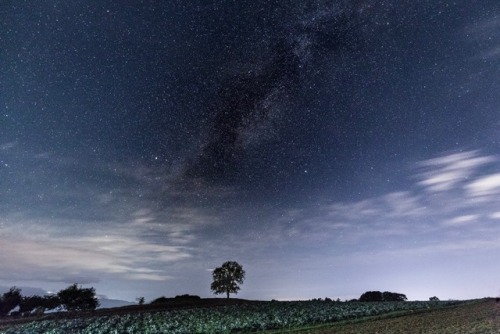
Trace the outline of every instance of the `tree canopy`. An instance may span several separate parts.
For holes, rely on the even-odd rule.
[[[21,293],[21,289],[17,288],[14,286],[9,289],[9,291],[4,293],[0,298],[0,316],[6,316],[12,310],[17,306],[20,304],[22,298]]]
[[[0,296],[0,316],[6,316],[19,305],[19,310],[15,312],[18,315],[28,316],[34,314],[43,314],[45,310],[58,309],[64,309],[68,311],[93,310],[99,306],[99,301],[96,296],[94,288],[86,288],[78,287],[76,283],[66,288],[61,290],[55,295],[51,295],[39,296],[35,295],[29,296],[21,296],[21,289],[12,286],[9,291]]]
[[[99,302],[95,294],[95,288],[86,288],[78,287],[76,283],[67,288],[59,291],[57,295],[59,299],[61,306],[68,311],[91,310],[95,310],[99,306]]]
[[[237,293],[240,289],[239,284],[243,283],[245,276],[245,272],[240,264],[234,261],[226,261],[222,266],[215,269],[212,274],[213,278],[213,281],[211,285],[211,290],[214,291],[214,294],[219,294],[226,293],[228,299],[230,293]]]
[[[407,299],[406,295],[399,293],[390,292],[386,291],[382,293],[383,292],[377,291],[369,291],[364,293],[360,296],[359,301],[364,302],[388,301],[406,301]]]

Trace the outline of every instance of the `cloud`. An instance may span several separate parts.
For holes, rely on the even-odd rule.
[[[477,44],[477,49],[480,53],[478,57],[483,60],[497,60],[500,56],[500,40],[498,37],[498,32],[500,29],[500,17],[496,12],[493,16],[487,17],[466,27],[463,33],[468,41]]]
[[[492,219],[500,219],[500,211],[497,211],[492,213],[488,216]]]
[[[386,214],[391,217],[397,217],[401,218],[406,217],[418,217],[422,215],[426,212],[426,207],[419,196],[415,195],[408,191],[403,191],[399,192],[394,192],[384,196],[383,199]]]
[[[425,170],[418,175],[421,180],[418,184],[424,186],[427,191],[431,193],[450,191],[456,188],[461,184],[468,181],[478,169],[486,165],[497,161],[495,157],[491,156],[479,156],[479,151],[468,151],[466,152],[451,154],[423,161],[418,164],[419,169]]]
[[[0,218],[0,261],[3,265],[0,278],[14,281],[28,279],[50,282],[79,283],[89,283],[111,279],[159,281],[174,279],[172,268],[201,253],[197,245],[202,231],[209,227],[219,227],[224,210],[217,210],[206,204],[231,196],[231,189],[224,187],[206,187],[195,182],[180,184],[169,178],[169,173],[159,167],[131,166],[70,159],[61,159],[55,156],[40,161],[35,153],[25,152],[18,157],[24,168],[15,170],[11,178],[13,193],[5,194],[1,188],[3,214]]]
[[[0,151],[6,151],[11,149],[15,147],[16,145],[17,147],[17,142],[14,141],[12,142],[5,143],[0,145]]]
[[[497,46],[492,48],[486,51],[481,54],[481,58],[486,59],[496,59],[500,58],[500,45]]]
[[[411,242],[423,243],[428,247],[435,247],[443,251],[470,247],[472,242],[476,242],[476,247],[490,247],[492,243],[482,243],[481,240],[500,233],[500,228],[496,222],[500,216],[492,198],[497,196],[500,191],[500,174],[489,174],[485,173],[500,162],[496,157],[482,154],[477,150],[468,152],[449,154],[417,163],[417,181],[408,188],[357,201],[325,203],[309,207],[295,208],[286,213],[275,223],[274,230],[267,227],[269,232],[262,237],[266,242],[284,247],[288,244],[299,245],[328,245],[342,252],[349,253],[349,247],[361,247],[368,244],[375,249],[381,249],[390,245],[408,248]],[[438,245],[438,240],[455,245],[447,248]],[[485,197],[491,197],[489,202],[478,200]],[[422,248],[414,251],[422,252]]]
[[[463,226],[468,225],[476,221],[479,217],[479,215],[476,215],[472,214],[470,215],[466,215],[458,216],[448,220],[444,221],[443,224],[445,226]]]
[[[469,183],[465,187],[469,196],[474,197],[478,197],[482,198],[486,197],[488,198],[492,196],[497,196],[500,192],[500,173],[495,173],[497,174],[493,174],[481,177]]]
[[[34,280],[88,283],[96,282],[104,276],[118,276],[122,279],[145,280],[159,281],[172,278],[162,270],[170,263],[184,260],[191,257],[190,250],[184,247],[153,243],[142,240],[139,235],[135,237],[130,235],[102,235],[58,238],[56,233],[51,232],[32,237],[2,233],[0,247],[0,257],[3,265],[1,279],[25,279],[29,277]]]
[[[494,251],[500,249],[500,238],[496,236],[492,236],[486,239],[482,238],[474,238],[470,240],[443,240],[438,243],[410,243],[402,247],[398,247],[393,249],[389,248],[378,248],[368,252],[360,251],[349,253],[347,260],[359,263],[375,264],[382,262],[386,263],[398,259],[404,261],[410,261],[411,258],[420,257],[441,258],[441,256],[446,255],[453,257],[466,255],[473,251],[483,250],[484,251]]]
[[[40,206],[37,210],[21,204],[15,212],[5,213],[0,219],[0,262],[5,266],[0,278],[14,281],[28,278],[46,282],[87,283],[123,280],[157,282],[177,279],[182,267],[205,269],[218,264],[229,256],[251,265],[258,262],[275,270],[286,269],[284,263],[291,263],[290,254],[321,252],[332,263],[382,256],[389,258],[431,255],[435,252],[455,254],[470,249],[490,251],[500,230],[497,223],[500,215],[492,200],[498,190],[496,180],[498,175],[491,172],[499,162],[498,158],[474,150],[444,155],[419,162],[408,179],[415,181],[410,186],[356,201],[328,201],[301,206],[295,205],[281,211],[260,206],[248,206],[239,199],[231,201],[238,193],[232,188],[193,182],[175,183],[156,168],[127,168],[123,166],[99,166],[94,173],[105,178],[109,170],[117,169],[119,183],[111,183],[112,189],[102,183],[86,183],[77,190],[61,187],[55,190],[59,198],[82,198],[81,189],[87,201],[80,210],[95,211],[92,216],[71,208],[72,201],[62,202],[60,206]],[[69,162],[58,167],[71,178],[81,174],[69,174],[75,163]],[[308,258],[294,259],[294,265],[308,266]]]
[[[68,239],[64,241],[48,240],[34,240],[18,238],[3,241],[0,247],[2,255],[2,279],[24,279],[28,277],[33,280],[50,281],[89,283],[98,281],[101,276],[118,276],[122,279],[135,279],[139,277],[143,280],[165,280],[171,278],[162,271],[147,268],[147,263],[165,263],[184,259],[190,255],[181,249],[164,246],[145,245],[132,240],[128,240],[124,238],[116,238],[107,242],[97,239]]]

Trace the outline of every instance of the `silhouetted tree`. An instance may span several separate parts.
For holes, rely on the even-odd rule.
[[[435,296],[431,297],[430,296],[429,301],[439,301],[439,298]]]
[[[47,310],[51,310],[56,309],[61,307],[61,301],[58,295],[45,295],[43,298],[43,307]]]
[[[19,312],[24,316],[30,315],[32,311],[36,309],[41,308],[45,309],[44,304],[44,298],[40,296],[34,295],[32,296],[22,297],[19,307]]]
[[[86,288],[78,287],[76,283],[67,288],[59,291],[57,295],[59,299],[61,306],[68,311],[91,310],[95,310],[99,306],[99,302],[95,294],[95,288]]]
[[[385,301],[406,301],[407,299],[406,295],[399,293],[389,292],[385,291],[387,292],[383,292],[382,296],[382,300]]]
[[[19,306],[19,312],[24,316],[28,316],[32,314],[34,310],[36,314],[43,314],[46,310],[50,310],[55,309],[61,306],[60,300],[57,295],[48,295],[42,296],[34,295],[32,296],[26,296],[21,299]]]
[[[382,293],[383,292],[377,291],[369,291],[364,293],[360,296],[359,301],[366,302],[388,301],[406,301],[407,299],[406,295],[398,293],[390,292],[387,291]]]
[[[214,291],[214,294],[219,294],[226,293],[228,299],[230,293],[237,293],[240,289],[238,284],[242,284],[244,280],[245,276],[245,272],[240,264],[234,261],[226,261],[222,266],[215,269],[212,274],[213,276],[213,281],[211,285],[211,290]]]
[[[22,298],[21,293],[21,289],[17,288],[14,286],[15,287],[11,287],[9,291],[4,293],[0,298],[0,316],[4,316],[8,315],[10,311],[20,304]]]
[[[168,303],[171,299],[164,296],[157,298],[150,302],[150,304],[163,304]]]
[[[362,294],[359,299],[360,302],[372,302],[381,301],[383,300],[382,293],[379,291],[369,291]]]

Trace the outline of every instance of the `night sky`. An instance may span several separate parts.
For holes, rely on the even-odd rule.
[[[98,294],[111,298],[132,301],[137,297],[153,298],[188,293],[210,298],[211,270],[230,259],[241,263],[248,275],[238,297],[252,299],[356,298],[367,290],[404,292],[410,299],[463,299],[500,295],[500,15],[500,1],[376,0],[210,0],[122,1],[98,0],[3,0],[0,11],[0,287],[16,286],[55,292],[73,283],[95,287]]]

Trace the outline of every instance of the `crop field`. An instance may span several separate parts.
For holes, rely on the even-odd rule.
[[[84,317],[69,319],[39,320],[21,324],[11,324],[0,328],[0,334],[33,334],[37,333],[58,334],[125,334],[155,334],[164,333],[175,334],[242,333],[272,331],[281,332],[293,332],[297,331],[315,333],[352,333],[340,331],[352,325],[347,325],[340,327],[317,329],[313,332],[304,328],[330,323],[348,321],[397,312],[404,313],[426,310],[438,309],[452,305],[458,302],[406,302],[348,303],[317,301],[299,302],[260,302],[249,304],[224,306],[211,308],[196,308],[180,310],[167,310],[159,311]],[[366,333],[376,333],[371,329],[367,329]]]
[[[500,304],[491,299],[470,302],[446,308],[434,310],[427,312],[420,312],[399,317],[394,317],[382,319],[370,320],[357,323],[333,325],[321,328],[297,331],[297,333],[304,334],[372,334],[376,333],[393,334],[411,333],[432,334],[487,334],[500,333]]]

